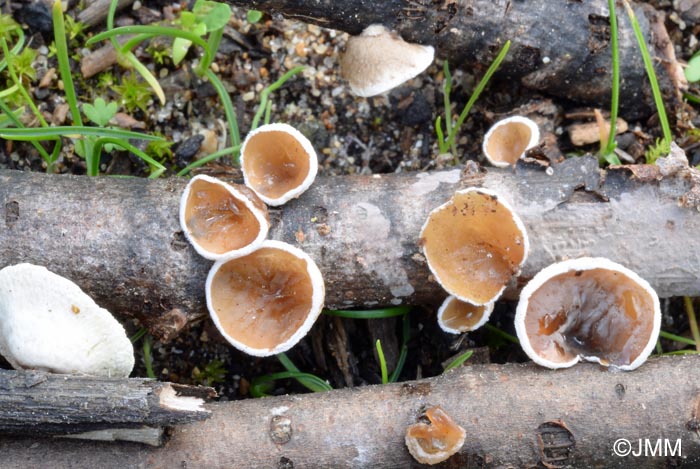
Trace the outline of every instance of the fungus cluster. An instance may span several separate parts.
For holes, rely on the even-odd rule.
[[[651,353],[658,337],[660,326],[659,298],[649,284],[632,271],[607,259],[597,258],[580,258],[554,264],[544,269],[533,278],[522,291],[515,318],[516,332],[524,350],[536,363],[551,368],[569,367],[581,360],[592,361],[621,370],[632,370],[641,365]],[[454,193],[450,200],[431,212],[421,231],[420,242],[431,273],[449,295],[438,310],[438,324],[445,332],[457,334],[474,330],[487,322],[496,301],[527,259],[529,244],[523,223],[508,204],[494,192],[483,189],[471,188]]]
[[[455,193],[449,201],[432,211],[422,228],[420,242],[430,270],[437,281],[453,298],[448,298],[440,309],[439,325],[447,332],[456,333],[475,329],[487,321],[494,303],[500,296],[513,276],[518,274],[527,257],[529,242],[524,225],[512,208],[497,193],[481,188],[469,188]]]
[[[106,310],[100,307],[73,282],[52,272],[41,266],[24,263],[5,267],[0,270],[0,352],[15,369],[28,369],[43,370],[56,373],[81,374],[105,377],[128,377],[134,365],[133,347],[121,324]]]
[[[206,280],[205,289],[208,310],[216,327],[233,346],[251,355],[267,356],[283,352],[295,345],[309,330],[322,310],[325,292],[322,275],[313,260],[301,250],[283,242],[266,240],[269,228],[266,204],[280,205],[302,194],[311,184],[317,173],[317,157],[310,142],[297,130],[285,124],[269,124],[252,131],[246,138],[241,150],[241,163],[246,186],[229,184],[208,176],[196,176],[188,183],[181,197],[180,220],[182,230],[197,252],[204,257],[215,261]]]

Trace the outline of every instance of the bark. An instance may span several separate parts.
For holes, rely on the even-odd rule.
[[[627,167],[602,173],[594,157],[570,159],[551,168],[552,174],[537,166],[519,165],[517,169],[464,172],[456,169],[439,172],[364,176],[319,177],[309,191],[282,208],[271,210],[271,237],[301,247],[317,262],[326,282],[326,305],[330,308],[368,308],[397,304],[435,305],[447,296],[431,277],[417,242],[427,214],[463,186],[482,186],[496,191],[512,204],[528,229],[531,251],[520,276],[505,295],[516,299],[518,287],[547,265],[566,258],[600,256],[622,263],[650,282],[660,296],[700,296],[700,224],[700,211],[678,205],[681,198],[687,205],[700,204],[696,171],[686,169],[663,178],[656,166]],[[174,178],[161,180],[100,178],[5,171],[0,171],[0,267],[28,261],[43,266],[76,282],[101,305],[117,315],[136,317],[156,336],[166,341],[191,321],[205,314],[204,282],[211,263],[198,256],[185,239],[178,223],[179,198],[187,180]]]
[[[284,15],[289,18],[358,34],[369,24],[380,23],[397,30],[406,41],[435,45],[437,56],[450,60],[451,66],[471,70],[475,68],[485,70],[507,39],[512,41],[512,48],[496,75],[504,78],[519,80],[525,87],[606,109],[610,105],[611,65],[610,31],[607,0],[569,1],[533,0],[529,1],[491,0],[396,0],[377,2],[361,0],[334,0],[321,2],[313,0],[227,0],[230,4]],[[621,76],[621,117],[632,120],[653,111],[653,100],[640,53],[628,17],[618,1],[619,46]],[[663,14],[642,3],[633,5],[656,68],[665,97],[666,106],[674,109],[681,105],[677,87],[686,85],[663,22]]]
[[[0,435],[59,436],[95,440],[123,440],[158,445],[163,442],[165,427],[209,418],[210,412],[203,408],[204,401],[201,397],[213,397],[213,389],[178,385],[146,379],[112,379],[51,374],[42,372],[0,370]]]
[[[403,443],[407,425],[414,423],[423,405],[441,405],[466,432],[467,438],[460,452],[445,463],[442,467],[674,467],[700,459],[699,415],[700,395],[697,384],[700,373],[700,356],[654,358],[634,372],[611,373],[594,364],[581,364],[566,370],[553,371],[529,365],[473,365],[425,380],[320,393],[210,404],[211,419],[176,427],[170,441],[161,449],[139,445],[68,441],[38,441],[34,439],[0,439],[4,467],[41,467],[49,460],[52,467],[129,467],[286,468],[326,467],[341,468],[400,468],[416,466]],[[636,452],[647,439],[652,445],[661,440],[660,452],[653,456],[616,456],[614,441],[625,438]],[[680,449],[671,454],[680,439]],[[618,444],[618,451],[626,448]]]
[[[112,0],[96,0],[78,14],[77,19],[84,24],[89,27],[95,26],[103,21],[107,18],[111,1]],[[118,0],[117,11],[118,11],[134,3],[134,0]]]

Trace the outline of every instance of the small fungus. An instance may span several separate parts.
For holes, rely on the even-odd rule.
[[[529,242],[523,223],[508,204],[494,192],[480,188],[469,188],[455,193],[451,200],[432,211],[422,228],[420,242],[430,269],[436,279],[448,293],[463,301],[479,306],[493,302],[501,295],[510,279],[519,272],[526,259],[529,248]]]
[[[366,97],[375,96],[390,90],[413,78],[425,70],[434,60],[434,47],[405,42],[397,33],[390,31],[382,25],[375,24],[369,26],[358,36],[351,37],[346,44],[346,49],[340,60],[342,77],[347,81],[352,92],[357,96]]]
[[[318,168],[317,155],[310,141],[295,128],[286,124],[276,123],[264,125],[249,133],[242,146],[240,160],[245,183],[249,187],[267,204],[273,206],[279,206],[300,195],[310,187],[316,176]]]
[[[283,242],[269,240],[264,242],[260,248],[245,256],[215,263],[208,276],[206,283],[206,297],[208,309],[216,326],[225,338],[238,349],[255,356],[269,356],[286,351],[304,337],[319,315],[323,306],[325,292],[323,278],[317,266],[309,256],[299,249]]]
[[[199,254],[208,259],[215,260],[241,256],[249,253],[261,245],[267,235],[269,227],[267,209],[263,203],[249,188],[241,185],[232,185],[208,176],[200,175],[193,178],[186,187],[181,198],[180,211],[180,224],[185,235]]]
[[[438,323],[441,329],[447,333],[458,334],[465,332],[473,331],[477,329],[487,322],[494,307],[494,303],[478,306],[462,301],[451,295],[445,299],[440,307],[437,315]]]
[[[123,328],[108,311],[100,307],[74,283],[40,266],[25,263],[6,267],[0,270],[0,352],[15,369],[30,369],[69,374],[81,374],[105,377],[128,377],[134,365],[133,347]]]
[[[483,145],[483,152],[487,160],[493,165],[497,167],[503,167],[514,166],[520,158],[522,158],[527,150],[537,145],[540,138],[540,133],[537,124],[530,119],[522,116],[514,116],[502,120],[496,123],[489,129],[484,138]]]
[[[579,258],[553,264],[539,272],[523,289],[516,311],[515,328],[523,349],[532,360],[541,365],[550,368],[570,367],[582,359],[623,370],[632,370],[640,366],[653,350],[659,334],[661,317],[658,296],[648,283],[630,270],[607,259],[599,258]]]
[[[439,406],[432,406],[425,411],[425,416],[430,423],[419,422],[411,425],[407,428],[405,439],[406,446],[415,460],[422,464],[434,465],[444,461],[459,451],[463,445],[466,437],[466,431],[454,422],[446,412]]]

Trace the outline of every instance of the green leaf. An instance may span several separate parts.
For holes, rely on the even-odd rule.
[[[258,23],[262,18],[264,13],[258,10],[248,10],[247,13],[247,21],[252,24]]]
[[[687,66],[684,71],[686,79],[690,82],[695,82],[700,81],[700,54],[695,54],[688,62]]]
[[[183,60],[192,44],[192,41],[182,38],[174,38],[173,45],[173,61],[175,65],[179,64]],[[190,28],[190,32],[191,32],[201,37],[206,33],[206,25],[202,23],[199,23]]]
[[[227,4],[204,0],[206,1],[198,1],[193,8],[193,13],[196,15],[198,24],[199,23],[205,24],[208,32],[214,31],[223,28],[229,21],[231,14],[231,9]]]
[[[112,118],[116,115],[118,107],[117,102],[110,102],[108,105],[103,98],[97,98],[94,102],[94,104],[87,103],[83,105],[83,112],[88,119],[100,127],[105,127]]]

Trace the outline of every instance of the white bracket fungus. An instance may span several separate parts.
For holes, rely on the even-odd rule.
[[[80,374],[108,377],[128,377],[134,365],[133,347],[123,328],[108,311],[100,307],[73,282],[50,271],[44,267],[24,263],[3,268],[0,272],[0,352],[14,368],[44,370],[57,373]]]

